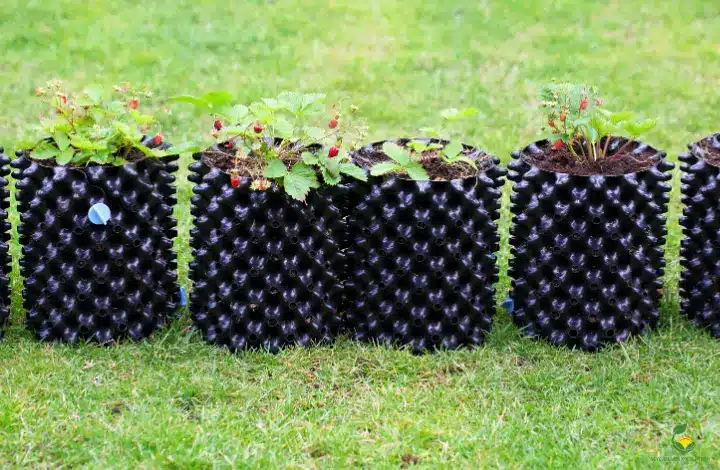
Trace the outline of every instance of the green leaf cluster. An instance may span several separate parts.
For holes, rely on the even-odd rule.
[[[54,159],[57,165],[83,166],[89,163],[119,165],[126,163],[126,157],[135,149],[151,159],[166,156],[167,152],[154,145],[143,144],[143,137],[158,135],[161,142],[163,137],[152,127],[157,126],[156,116],[145,110],[152,94],[148,89],[134,89],[128,84],[117,86],[110,91],[98,86],[88,86],[80,93],[73,93],[65,89],[61,82],[54,81],[36,90],[36,94],[48,108],[48,112],[40,115],[40,123],[32,129],[32,133],[20,142],[19,146],[30,153],[33,159],[44,160]]]
[[[636,119],[632,112],[613,112],[604,108],[596,88],[590,85],[574,83],[553,83],[542,86],[540,93],[541,104],[548,127],[542,127],[550,141],[561,141],[567,145],[571,153],[579,160],[598,160],[606,157],[609,143],[611,137],[626,137],[631,141],[652,129],[657,124],[654,119]],[[605,138],[605,145],[600,144]]]
[[[206,149],[217,143],[225,144],[231,142],[238,155],[250,160],[252,167],[257,169],[257,176],[281,184],[290,197],[304,201],[310,190],[319,188],[321,184],[336,185],[340,183],[344,175],[366,181],[366,173],[351,162],[348,151],[364,139],[368,129],[356,118],[357,107],[351,106],[345,111],[342,101],[328,105],[325,94],[317,93],[283,92],[273,98],[266,98],[247,104],[236,104],[231,92],[219,91],[197,96],[184,95],[172,97],[176,101],[192,104],[200,111],[210,115],[214,121],[213,125],[221,124],[210,132],[210,140],[200,136],[193,144],[194,148]],[[333,146],[339,154],[330,158],[329,151]],[[332,120],[338,121],[334,127],[329,124]],[[261,183],[253,187],[266,187]]]

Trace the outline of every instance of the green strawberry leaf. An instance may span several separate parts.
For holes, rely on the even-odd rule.
[[[74,156],[74,149],[68,147],[63,151],[59,153],[56,157],[56,163],[59,165],[66,165],[72,161]]]
[[[673,430],[673,434],[675,435],[682,434],[686,431],[687,427],[687,424],[683,424],[676,426]]]
[[[384,153],[390,158],[402,166],[406,166],[411,161],[409,152],[405,149],[393,143],[385,142],[382,147]]]
[[[311,188],[318,188],[320,185],[317,179],[316,171],[302,162],[298,162],[293,167],[290,172],[285,175],[283,182],[287,194],[297,200],[304,201]]]
[[[180,102],[188,103],[194,105],[195,107],[205,111],[212,111],[212,106],[208,102],[201,98],[190,95],[177,95],[169,98],[170,100]]]
[[[463,144],[459,141],[450,141],[442,150],[446,157],[451,159],[456,157],[461,154],[463,150]]]
[[[408,176],[413,180],[419,181],[422,180],[429,180],[429,176],[424,168],[418,162],[412,162],[404,167],[406,171]]]
[[[363,181],[367,181],[367,174],[363,169],[356,165],[352,163],[346,162],[339,164],[339,172],[352,177],[359,180]]]
[[[301,157],[303,162],[309,165],[314,165],[319,164],[320,161],[317,155],[311,152],[305,151],[307,152],[302,152]]]
[[[43,142],[35,148],[31,154],[32,158],[43,160],[41,159],[46,159],[55,158],[59,153],[58,148],[46,142]]]
[[[233,96],[230,92],[224,91],[214,91],[203,94],[200,98],[203,102],[210,104],[214,108],[220,108],[226,106],[233,100]]]
[[[370,171],[371,175],[376,176],[381,176],[391,172],[402,171],[403,167],[398,165],[393,162],[382,162],[376,164],[371,167]]]
[[[53,135],[53,139],[58,148],[61,152],[66,150],[70,145],[70,139],[66,133],[60,131],[56,131]]]
[[[333,174],[329,172],[327,168],[321,166],[320,169],[323,179],[325,183],[331,186],[335,186],[341,182],[342,178],[340,174]]]
[[[269,178],[281,178],[285,176],[288,172],[286,167],[284,163],[278,159],[273,159],[268,161],[264,169],[263,173],[264,177]]]

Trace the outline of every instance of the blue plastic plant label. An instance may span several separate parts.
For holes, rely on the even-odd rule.
[[[186,291],[184,287],[180,287],[180,304],[183,308],[184,307],[187,305],[187,295]]]
[[[88,218],[91,223],[97,225],[107,225],[107,223],[111,217],[111,213],[109,208],[106,204],[102,203],[99,203],[92,205],[88,212]]]

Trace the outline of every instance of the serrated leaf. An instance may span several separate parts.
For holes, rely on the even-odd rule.
[[[328,171],[326,167],[322,166],[321,165],[320,169],[323,179],[325,183],[331,186],[335,186],[341,182],[342,178],[339,173],[337,174],[333,174]]]
[[[75,135],[70,138],[71,145],[78,149],[85,150],[107,150],[107,144],[103,142],[93,142],[83,136]]]
[[[311,152],[302,152],[301,157],[303,162],[309,165],[315,165],[319,163],[319,159],[317,155]]]
[[[463,150],[463,144],[459,141],[451,141],[441,150],[448,158],[452,159],[461,154]]]
[[[65,132],[57,131],[53,135],[53,139],[57,147],[61,152],[66,150],[70,145],[70,140],[68,136]]]
[[[409,151],[401,147],[396,144],[389,142],[385,142],[382,147],[384,153],[390,158],[394,161],[402,166],[406,166],[411,161]]]
[[[302,201],[304,201],[311,188],[319,188],[319,184],[315,171],[310,167],[301,162],[297,162],[288,174],[284,177],[283,182],[287,194],[296,199]]]
[[[294,127],[292,123],[286,119],[282,117],[278,117],[272,125],[274,132],[274,136],[277,137],[288,138],[292,137]]]
[[[178,95],[168,98],[173,101],[188,103],[193,105],[203,110],[211,110],[210,104],[204,100],[202,98],[190,95]]]
[[[382,162],[376,164],[371,167],[370,171],[371,175],[376,176],[381,176],[391,172],[402,171],[403,167],[398,165],[393,162]]]
[[[221,108],[228,105],[233,99],[233,95],[227,91],[220,90],[218,91],[214,91],[208,92],[202,95],[200,99],[214,108]]]
[[[55,146],[50,144],[46,142],[43,142],[35,148],[31,154],[33,158],[38,159],[46,159],[55,158],[59,154],[59,150]]]
[[[640,135],[650,130],[655,127],[656,123],[655,119],[647,119],[642,121],[625,121],[620,123],[620,126],[632,136],[635,137]]]
[[[322,141],[326,137],[327,133],[324,129],[317,127],[309,127],[305,129],[304,128],[304,132],[309,139],[310,143],[318,143]]]
[[[413,150],[418,153],[422,153],[428,149],[428,145],[425,143],[417,140],[413,140],[407,144],[407,147]]]
[[[74,156],[74,149],[68,148],[58,154],[55,158],[58,165],[66,165],[72,161]]]
[[[405,166],[405,170],[407,174],[410,179],[418,181],[423,180],[429,180],[429,176],[426,170],[418,162],[412,162]]]
[[[339,169],[340,173],[347,175],[359,180],[363,181],[367,181],[367,174],[363,169],[356,165],[348,162],[344,162],[339,165]]]
[[[268,161],[263,171],[264,177],[269,178],[281,178],[285,176],[288,172],[286,167],[284,163],[278,159],[273,159]]]

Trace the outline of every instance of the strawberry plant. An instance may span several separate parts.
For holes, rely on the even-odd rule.
[[[78,93],[69,92],[60,81],[48,82],[46,87],[38,88],[35,93],[48,108],[47,113],[39,114],[39,123],[34,130],[33,136],[24,139],[19,145],[29,152],[33,159],[52,161],[58,165],[82,166],[91,163],[106,165],[117,165],[146,158],[157,158],[166,156],[167,152],[162,149],[163,137],[157,128],[157,121],[147,104],[153,95],[148,88],[134,88],[128,84],[119,85],[109,91],[97,86],[90,86]]]
[[[422,163],[429,159],[438,158],[447,165],[468,164],[472,169],[477,170],[476,162],[467,156],[463,145],[444,124],[440,129],[430,128],[421,128],[420,131],[435,138],[441,142],[429,142],[425,139],[417,139],[409,141],[404,148],[396,144],[387,142],[383,144],[382,151],[392,160],[372,165],[371,174],[377,176],[393,173],[403,174],[414,180],[426,180],[430,179]],[[473,108],[457,109],[442,110],[441,115],[445,123],[457,121],[477,114],[478,110]]]
[[[212,117],[213,125],[210,133],[193,143],[194,151],[202,152],[206,160],[231,175],[231,182],[235,186],[241,176],[252,178],[251,187],[256,190],[267,190],[272,182],[281,185],[287,194],[298,200],[305,200],[310,190],[320,187],[321,183],[332,186],[339,184],[344,175],[364,181],[367,175],[351,161],[347,151],[364,138],[367,128],[357,120],[357,107],[351,106],[346,110],[341,102],[327,106],[325,94],[305,94],[285,91],[275,98],[266,98],[248,105],[235,103],[231,92],[217,91],[198,96],[183,95],[172,97],[175,101],[189,103]]]
[[[596,161],[611,157],[622,157],[626,149],[642,134],[652,129],[656,123],[654,119],[637,120],[631,112],[613,112],[606,109],[595,87],[585,84],[563,83],[553,83],[543,86],[540,92],[541,105],[544,111],[546,124],[543,128],[552,144],[552,150],[556,152],[565,147],[577,161]],[[624,137],[628,139],[621,147],[612,151],[610,156],[608,150],[612,137]]]

